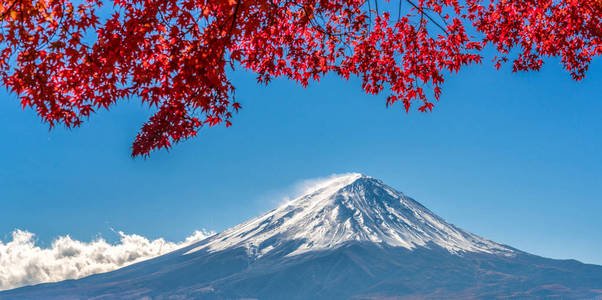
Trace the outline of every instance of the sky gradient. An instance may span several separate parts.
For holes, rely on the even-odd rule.
[[[401,105],[385,108],[385,96],[366,96],[357,80],[344,81],[332,76],[305,89],[285,80],[277,80],[267,87],[256,84],[252,74],[241,72],[233,74],[237,97],[244,107],[233,119],[234,127],[203,129],[196,138],[177,145],[169,151],[155,152],[147,159],[129,157],[131,142],[151,111],[133,99],[93,115],[81,128],[48,130],[31,109],[22,110],[15,96],[0,91],[0,130],[2,166],[0,170],[0,240],[7,241],[15,228],[27,230],[37,235],[40,245],[47,245],[58,236],[68,234],[75,239],[89,241],[100,235],[110,241],[120,239],[111,229],[179,242],[198,229],[221,231],[275,207],[300,181],[336,173],[359,172],[376,178],[412,197],[448,221],[477,234],[531,253],[553,258],[574,258],[584,262],[602,264],[602,62],[594,61],[585,80],[576,84],[553,59],[540,72],[512,74],[507,67],[498,72],[487,64],[464,69],[458,75],[448,76],[441,99],[432,113],[404,112]]]

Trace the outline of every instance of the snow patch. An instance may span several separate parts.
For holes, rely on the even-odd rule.
[[[283,249],[289,257],[310,251],[336,248],[346,242],[353,241],[364,241],[412,249],[435,244],[455,254],[466,251],[512,255],[513,251],[507,247],[480,237],[448,223],[412,199],[385,185],[380,181],[358,173],[349,173],[315,181],[313,186],[308,186],[303,195],[261,216],[227,230],[198,244],[183,255],[203,250],[213,252],[232,248],[243,247],[255,257],[260,257],[291,241],[297,241],[295,248]]]

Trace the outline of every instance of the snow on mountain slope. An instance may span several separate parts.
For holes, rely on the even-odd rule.
[[[380,182],[381,181],[356,173],[336,177],[321,183],[310,189],[308,193],[289,202],[261,216],[241,224],[205,240],[184,254],[194,253],[202,249],[212,252],[233,248],[245,247],[250,255],[260,257],[292,241],[297,241],[294,248],[285,250],[291,256],[311,251],[335,248],[349,241],[366,241],[411,249],[419,246],[428,247],[433,243],[456,255],[466,251],[512,256],[515,252],[506,246],[487,240],[448,223],[412,199]]]

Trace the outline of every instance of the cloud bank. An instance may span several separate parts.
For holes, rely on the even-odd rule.
[[[137,234],[126,234],[119,231],[120,239],[119,243],[111,244],[100,238],[87,243],[72,239],[69,235],[59,237],[53,241],[49,248],[37,247],[33,232],[18,230],[12,231],[12,240],[4,244],[0,239],[0,290],[5,290],[23,286],[46,282],[54,282],[69,279],[75,279],[98,273],[111,271],[125,266],[161,255],[198,241],[215,234],[204,230],[195,232],[183,241],[175,243],[167,241],[162,238],[151,240]]]

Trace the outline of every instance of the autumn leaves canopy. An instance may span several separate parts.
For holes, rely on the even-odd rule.
[[[482,60],[482,47],[490,46],[497,51],[496,65],[510,61],[515,71],[538,70],[546,57],[560,57],[564,66],[576,80],[583,78],[593,57],[602,55],[602,0],[464,0],[319,0],[64,0],[0,0],[0,74],[3,84],[18,95],[23,106],[35,109],[41,118],[51,125],[77,126],[95,110],[104,109],[127,98],[144,102],[157,110],[142,128],[133,145],[132,155],[146,155],[154,149],[167,148],[176,142],[195,135],[202,125],[213,126],[222,123],[229,127],[232,114],[240,109],[229,76],[230,69],[245,69],[256,73],[259,82],[268,83],[272,78],[283,77],[293,80],[304,86],[328,73],[334,73],[344,78],[359,77],[366,92],[372,94],[386,93],[388,105],[400,102],[407,112],[415,102],[418,110],[428,112],[439,97],[445,75]]]

